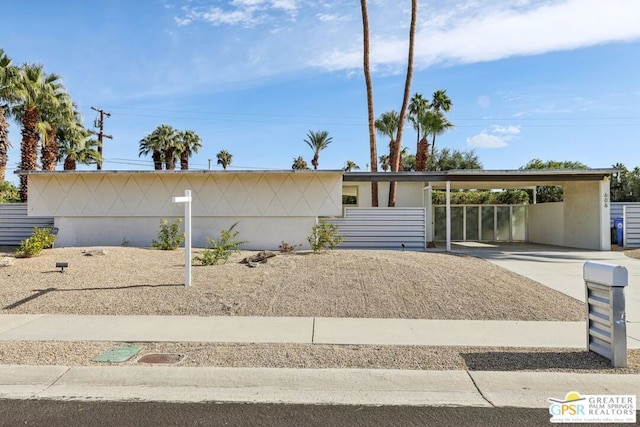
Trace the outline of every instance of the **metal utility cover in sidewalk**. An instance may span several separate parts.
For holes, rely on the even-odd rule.
[[[112,363],[125,362],[131,358],[140,351],[140,347],[132,346],[123,346],[108,350],[92,359],[92,361],[99,362],[107,362]]]

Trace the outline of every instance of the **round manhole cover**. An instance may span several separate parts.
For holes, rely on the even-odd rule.
[[[180,362],[184,356],[180,354],[147,354],[139,359],[137,363],[161,364],[171,364]]]

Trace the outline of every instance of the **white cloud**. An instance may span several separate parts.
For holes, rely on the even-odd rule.
[[[495,0],[487,1],[460,1],[450,7],[440,2],[430,4],[428,21],[421,22],[418,30],[416,46],[416,65],[423,68],[438,63],[470,63],[496,60],[515,56],[532,55],[579,48],[617,41],[635,40],[640,38],[640,0],[558,0],[550,2],[545,0],[512,2]],[[395,25],[397,32],[372,41],[372,60],[379,64],[401,64],[406,61],[407,42],[406,25]],[[314,63],[330,70],[359,67],[359,63],[353,61],[349,52],[356,46],[342,47],[335,48],[332,57]],[[370,10],[370,15],[392,10],[388,3],[383,8]],[[394,27],[396,17],[392,15],[387,21],[387,27]],[[372,34],[376,34],[377,28],[372,28]]]
[[[512,125],[506,126],[493,125],[492,128],[493,133],[501,134],[505,134],[516,135],[520,133],[520,126],[516,126]]]
[[[185,6],[182,10],[186,13],[186,17],[175,17],[176,24],[183,26],[200,21],[216,26],[223,25],[233,26],[240,25],[250,27],[265,22],[270,22],[274,20],[273,14],[280,14],[283,12],[291,19],[295,18],[298,10],[298,0],[231,0],[225,5],[221,7],[216,6],[194,7]]]
[[[471,137],[467,138],[467,145],[473,148],[499,148],[504,147],[508,145],[504,137],[489,134],[483,131],[481,133]]]
[[[478,134],[471,137],[467,138],[467,145],[473,148],[488,148],[486,149],[501,148],[507,146],[510,141],[518,137],[521,131],[520,125],[492,125],[490,131],[484,130]]]
[[[328,0],[182,0],[181,13],[176,13],[175,24],[181,30],[175,38],[194,39],[193,48],[189,55],[209,58],[208,67],[195,79],[218,84],[248,82],[294,73],[311,68],[329,72],[344,72],[347,76],[362,69],[362,34],[360,5],[356,2]],[[450,64],[488,61],[517,56],[539,54],[625,40],[640,39],[640,0],[429,0],[420,0],[415,63],[416,71],[440,63]],[[368,4],[371,40],[371,70],[378,75],[404,74],[406,64],[409,11],[405,0],[370,0]],[[482,108],[491,107],[491,99],[481,96],[477,101]],[[197,33],[184,32],[184,26],[202,24]]]

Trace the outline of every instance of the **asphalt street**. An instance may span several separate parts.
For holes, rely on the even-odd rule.
[[[69,427],[100,426],[226,426],[345,426],[353,427],[364,426],[477,426],[510,427],[515,425],[524,427],[549,425],[550,416],[547,409],[513,408],[440,407],[290,405],[194,403],[132,402],[90,402],[35,400],[0,400],[0,426],[65,426]]]

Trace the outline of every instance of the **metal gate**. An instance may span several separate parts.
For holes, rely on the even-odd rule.
[[[54,223],[54,218],[50,217],[31,217],[27,215],[27,203],[0,203],[0,245],[7,245],[12,246],[19,245],[21,241],[31,237],[33,227],[53,227]]]
[[[425,208],[357,208],[344,208],[344,216],[340,218],[328,218],[327,223],[338,225],[338,233],[344,236],[346,240],[339,246],[343,248],[398,249],[414,249],[423,250],[425,246]]]

